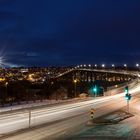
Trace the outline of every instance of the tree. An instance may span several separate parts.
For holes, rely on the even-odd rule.
[[[60,88],[53,92],[51,96],[50,94],[50,98],[53,99],[60,100],[67,99],[68,95],[68,92],[66,88],[62,87],[60,87]]]

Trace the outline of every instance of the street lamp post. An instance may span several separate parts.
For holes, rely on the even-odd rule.
[[[31,109],[29,109],[29,129],[31,126]]]
[[[74,82],[75,90],[75,97],[76,99],[77,87],[77,80],[75,78]]]
[[[91,67],[91,64],[89,64],[88,67]]]
[[[104,70],[105,68],[105,64],[102,64],[101,66]]]
[[[95,64],[95,68],[97,69],[97,64]]]
[[[136,66],[138,69],[139,72],[139,64],[137,62]]]
[[[5,85],[6,89],[5,94],[5,102],[7,98],[7,90],[8,82],[6,82]]]
[[[127,64],[124,64],[125,69],[127,70]]]
[[[115,69],[115,64],[112,64],[112,68]]]

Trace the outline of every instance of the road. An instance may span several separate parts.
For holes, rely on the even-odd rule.
[[[44,101],[37,100],[36,102],[30,101],[29,101],[27,105],[26,101],[20,103],[20,105],[18,104],[14,104],[12,107],[10,104],[6,104],[8,105],[4,107],[0,107],[0,113],[8,112],[9,111],[13,111],[25,109],[30,108],[36,108],[46,106],[52,106],[56,105],[55,106],[60,104],[64,104],[76,102],[82,101],[81,99],[77,98],[73,99],[61,100],[42,100]],[[86,100],[88,100],[90,99],[90,97],[87,99]],[[84,100],[86,99],[82,99]]]
[[[113,123],[109,125],[93,125],[89,127],[90,126],[85,126],[84,129],[81,129],[80,132],[75,135],[74,135],[69,138],[66,139],[69,140],[94,140],[92,139],[101,140],[136,140],[140,140],[140,107],[139,109],[140,101],[140,94],[136,94],[134,99],[131,103],[130,109],[130,113],[134,115],[134,116],[131,117],[123,120],[118,123],[113,124]],[[123,116],[120,110],[119,110],[117,111],[116,111],[106,115],[107,116],[102,116],[102,118],[107,118],[112,120],[114,118],[119,118],[119,116]],[[121,110],[125,110],[127,108],[125,107],[123,108],[121,108]]]
[[[106,97],[105,97],[94,100],[84,101],[86,102],[73,103],[65,105],[55,106],[47,108],[32,110],[31,115],[31,127],[46,123],[48,124],[41,127],[40,126],[33,128],[28,129],[23,131],[19,133],[18,132],[11,136],[5,138],[1,138],[1,139],[10,140],[23,140],[21,139],[28,140],[33,140],[31,139],[37,140],[45,138],[52,139],[56,137],[54,136],[58,137],[62,135],[69,135],[70,131],[72,133],[71,131],[75,131],[80,128],[81,125],[85,124],[85,123],[89,118],[89,110],[93,107],[94,107],[96,111],[95,116],[96,117],[100,116],[118,109],[126,105],[126,101],[124,99],[124,93],[123,93],[112,96]],[[29,111],[24,110],[23,112],[18,112],[7,114],[0,115],[0,134],[1,136],[8,133],[21,129],[29,127]],[[131,90],[130,92],[134,97],[134,95],[139,93],[140,91],[140,87],[138,84],[138,86]],[[130,102],[136,102],[137,98],[133,97],[132,101]]]

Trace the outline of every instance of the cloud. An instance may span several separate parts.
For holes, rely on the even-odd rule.
[[[34,52],[29,52],[25,55],[28,57],[38,57],[40,55],[38,53]]]
[[[135,0],[136,1],[119,1],[89,0],[88,1],[82,0],[73,0],[69,1],[63,0],[58,1],[56,0],[49,1],[43,0],[39,2],[36,0],[26,0],[22,1],[14,0],[1,0],[0,3],[0,46],[6,46],[6,50],[8,58],[14,63],[21,64],[33,65],[35,64],[39,65],[48,64],[68,64],[88,62],[95,62],[108,61],[113,60],[117,62],[124,60],[130,62],[129,54],[134,55],[133,59],[137,59],[140,58],[135,52],[140,51],[139,46],[140,30],[139,26],[140,20],[139,14],[140,14],[139,6],[140,2]]]

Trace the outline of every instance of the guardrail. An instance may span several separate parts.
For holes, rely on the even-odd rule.
[[[129,86],[129,89],[131,89],[139,83],[140,79],[138,78],[137,78],[132,81],[127,82],[122,84],[120,84],[116,86],[117,85],[107,88],[107,90],[108,91],[104,92],[104,96],[108,96],[118,94],[122,92],[124,92],[124,88],[127,86]]]

